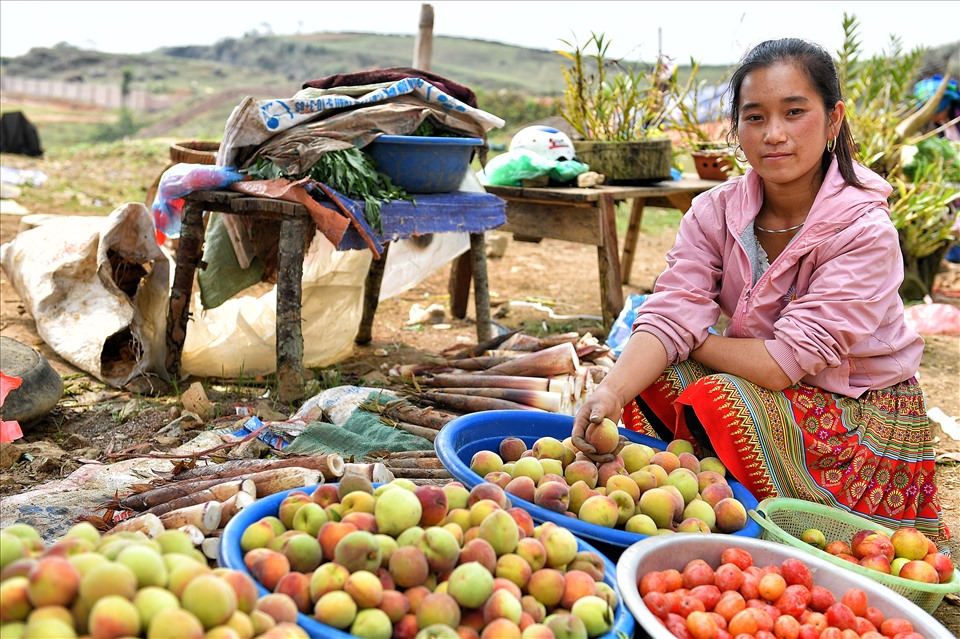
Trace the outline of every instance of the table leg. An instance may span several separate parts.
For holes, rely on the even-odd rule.
[[[470,252],[472,265],[474,286],[475,310],[476,314],[478,342],[483,342],[491,339],[491,326],[489,292],[484,232],[470,234]]]
[[[278,255],[276,345],[278,388],[278,401],[289,402],[302,398],[304,393],[303,362],[302,307],[302,283],[304,252],[304,238],[307,233],[309,217],[286,215],[281,219]]]
[[[458,319],[464,319],[466,315],[471,281],[473,277],[473,258],[472,249],[460,255],[453,261],[448,282],[448,292],[450,299],[450,305],[451,315]],[[473,242],[471,233],[471,248]]]
[[[631,274],[636,248],[637,241],[641,224],[645,202],[645,198],[636,197],[632,202],[629,222],[625,238],[621,261],[622,279],[622,284],[628,284]]]
[[[356,344],[363,345],[368,344],[372,339],[372,325],[379,301],[379,297],[388,251],[390,245],[388,241],[384,244],[380,259],[372,260],[367,276],[364,289],[364,298],[362,315],[357,335],[354,340]]]
[[[601,306],[604,328],[608,333],[612,328],[613,324],[623,307],[623,297],[618,245],[616,230],[616,207],[614,199],[610,195],[602,194],[598,202],[601,214],[602,238],[602,244],[597,248],[601,290]]]
[[[181,224],[181,235],[179,240],[174,278],[170,294],[166,333],[166,353],[165,368],[171,379],[175,381],[179,378],[179,371],[183,346],[185,339],[195,272],[201,259],[204,241],[203,206],[187,201],[183,208]]]

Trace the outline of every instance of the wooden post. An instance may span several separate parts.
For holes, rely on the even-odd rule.
[[[383,250],[379,259],[373,259],[369,268],[364,289],[364,295],[362,315],[357,335],[354,340],[357,345],[367,345],[372,339],[372,325],[378,305],[383,275],[390,243],[388,242],[384,244]]]
[[[645,204],[645,198],[639,197],[634,197],[632,203],[629,222],[625,239],[621,262],[622,282],[624,285],[629,284],[630,277],[634,259],[634,255]]]
[[[471,256],[474,285],[474,293],[478,340],[482,342],[491,339],[490,307],[486,258],[485,236],[483,232],[470,233],[471,248],[469,252]]]
[[[305,247],[309,219],[303,215],[285,214],[281,220],[278,254],[276,345],[278,386],[278,399],[282,402],[289,402],[302,398],[304,391],[304,381],[302,364],[304,343],[302,331],[302,282]]]
[[[420,15],[417,35],[415,39],[415,47],[412,65],[414,68],[426,71],[430,70],[432,51],[432,41],[434,14],[432,5],[422,3]]]
[[[608,334],[623,307],[623,295],[616,227],[616,204],[612,196],[608,194],[601,194],[598,204],[601,214],[601,223],[603,239],[603,245],[598,247],[598,257],[601,287],[601,300],[603,323],[605,330]]]
[[[166,332],[166,343],[167,349],[165,367],[171,379],[175,381],[179,378],[182,351],[186,334],[194,276],[202,255],[204,240],[203,213],[204,209],[202,204],[188,199],[183,206],[181,229],[174,279],[170,294]]]

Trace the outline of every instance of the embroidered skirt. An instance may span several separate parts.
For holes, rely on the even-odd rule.
[[[934,453],[922,391],[915,378],[881,390],[869,391],[858,398],[842,397],[799,382],[780,392],[769,391],[734,375],[718,374],[691,360],[669,367],[659,379],[622,411],[625,427],[667,441],[677,437],[694,441],[699,454],[716,454],[733,476],[759,499],[778,496],[802,499],[844,509],[888,527],[915,526],[945,550],[950,534],[942,520],[935,480]]]

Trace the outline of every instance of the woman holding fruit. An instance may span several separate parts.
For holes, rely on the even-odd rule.
[[[681,222],[676,241],[654,290],[639,310],[631,336],[616,364],[575,416],[574,437],[579,445],[587,424],[620,417],[626,427],[664,440],[687,439],[720,458],[732,475],[760,499],[777,495],[833,505],[891,527],[914,526],[945,547],[948,536],[936,492],[934,456],[921,388],[916,377],[925,343],[906,323],[898,289],[904,274],[897,232],[890,219],[887,198],[892,189],[886,181],[855,161],[837,70],[828,51],[797,38],[763,42],[746,55],[731,79],[731,136],[751,166],[743,176],[729,180],[696,198]],[[730,320],[722,336],[708,332],[722,314]]]

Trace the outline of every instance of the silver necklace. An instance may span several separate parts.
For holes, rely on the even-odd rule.
[[[769,233],[775,234],[786,233],[798,230],[803,226],[805,222],[803,222],[795,226],[784,229],[778,230],[765,229],[755,223],[755,229],[760,232]]]

